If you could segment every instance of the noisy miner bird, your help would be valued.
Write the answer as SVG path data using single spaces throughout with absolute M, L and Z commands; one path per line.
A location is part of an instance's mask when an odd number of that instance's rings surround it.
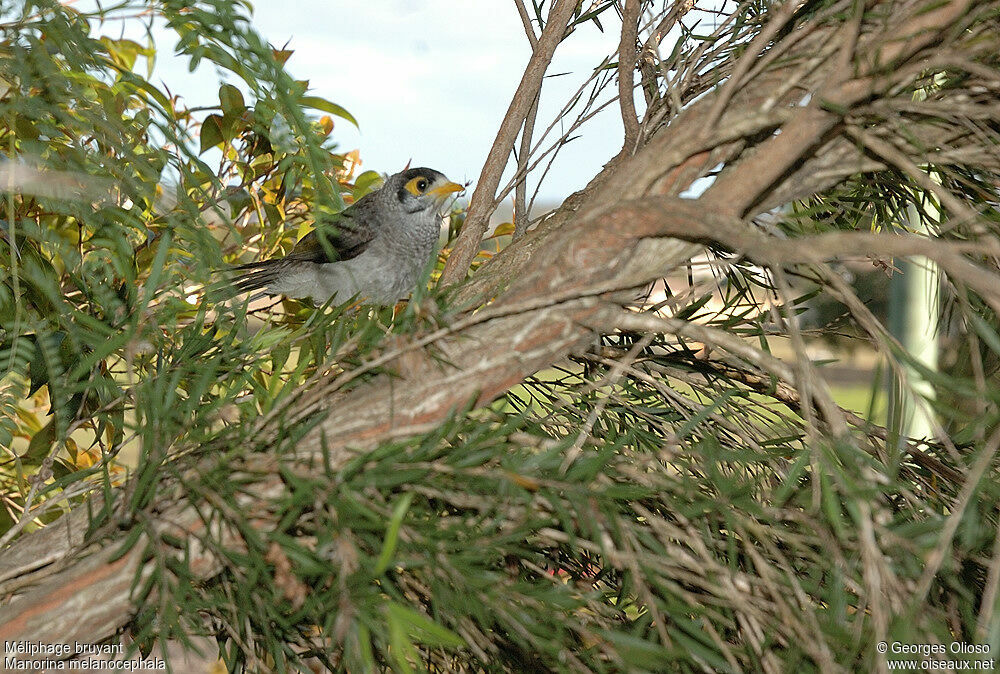
M 441 172 L 425 167 L 408 169 L 389 177 L 381 188 L 365 196 L 338 215 L 327 227 L 304 236 L 286 257 L 245 264 L 232 268 L 240 274 L 232 281 L 237 290 L 243 292 L 262 290 L 263 294 L 310 298 L 319 306 L 331 298 L 341 303 L 356 295 L 366 304 L 391 305 L 408 296 L 414 289 L 435 248 L 440 233 L 441 207 L 451 194 L 462 191 L 464 187 L 447 179 Z

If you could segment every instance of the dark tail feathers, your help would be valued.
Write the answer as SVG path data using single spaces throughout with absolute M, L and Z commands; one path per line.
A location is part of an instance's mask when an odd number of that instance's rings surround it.
M 226 271 L 238 273 L 231 281 L 232 285 L 241 293 L 264 289 L 276 281 L 285 265 L 283 260 L 266 260 L 239 265 Z
M 224 301 L 241 294 L 265 289 L 277 280 L 282 269 L 283 260 L 264 260 L 225 268 L 217 271 L 217 280 L 207 288 L 207 296 L 214 301 Z

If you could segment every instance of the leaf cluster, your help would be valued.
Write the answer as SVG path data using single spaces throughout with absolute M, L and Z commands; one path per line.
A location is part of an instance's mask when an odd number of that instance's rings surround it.
M 6 7 L 0 18 L 0 142 L 4 180 L 2 207 L 5 225 L 0 237 L 0 442 L 2 449 L 0 531 L 14 535 L 55 518 L 97 484 L 120 484 L 132 468 L 166 455 L 182 436 L 193 444 L 232 424 L 254 418 L 294 382 L 304 381 L 325 358 L 331 322 L 308 316 L 296 302 L 264 323 L 241 307 L 201 302 L 202 288 L 216 280 L 216 271 L 250 250 L 265 256 L 291 247 L 321 212 L 335 213 L 374 185 L 373 173 L 351 183 L 359 157 L 336 152 L 331 114 L 354 123 L 348 111 L 310 92 L 306 81 L 295 81 L 283 68 L 292 51 L 272 48 L 252 30 L 246 3 L 125 2 L 84 12 L 55 2 L 28 2 Z M 151 77 L 157 46 L 152 40 L 154 26 L 172 30 L 192 70 L 207 62 L 229 77 L 215 105 L 194 109 Z M 119 23 L 147 36 L 146 42 L 106 35 Z

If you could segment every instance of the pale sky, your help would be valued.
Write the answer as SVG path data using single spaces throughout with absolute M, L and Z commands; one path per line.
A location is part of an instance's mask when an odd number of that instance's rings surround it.
M 295 79 L 308 79 L 313 93 L 346 107 L 359 121 L 360 133 L 345 121 L 337 119 L 333 136 L 342 151 L 360 148 L 364 168 L 392 174 L 409 162 L 434 167 L 457 181 L 476 180 L 531 52 L 513 1 L 375 0 L 365 3 L 330 0 L 260 0 L 255 3 L 254 25 L 277 48 L 287 43 L 295 52 L 286 66 Z M 536 139 L 602 58 L 616 50 L 620 21 L 612 9 L 602 14 L 603 34 L 591 23 L 584 25 L 558 48 L 549 74 L 570 73 L 546 79 L 536 130 Z M 622 142 L 621 123 L 616 103 L 587 123 L 582 137 L 566 145 L 543 184 L 539 199 L 560 200 L 583 185 L 618 151 Z M 184 96 L 190 106 L 217 103 L 218 76 L 210 66 L 188 74 L 187 60 L 171 57 L 173 42 L 160 44 L 155 76 Z M 540 173 L 528 185 L 533 189 Z

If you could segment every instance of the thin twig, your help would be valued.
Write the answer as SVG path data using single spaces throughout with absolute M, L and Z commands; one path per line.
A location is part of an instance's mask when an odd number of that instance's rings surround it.
M 520 239 L 525 233 L 529 224 L 529 214 L 527 204 L 527 165 L 530 157 L 532 137 L 540 100 L 540 90 L 536 94 L 531 107 L 528 112 L 522 129 L 517 159 L 517 181 L 515 191 L 514 216 L 514 240 Z M 533 54 L 537 51 L 538 42 L 528 14 L 522 0 L 514 0 Z
M 535 97 L 524 124 L 521 135 L 519 150 L 517 157 L 518 165 L 517 169 L 518 181 L 515 188 L 514 223 L 514 229 L 513 240 L 518 240 L 526 233 L 530 220 L 530 209 L 527 203 L 527 183 L 528 163 L 530 158 L 532 137 L 540 100 L 540 91 Z

